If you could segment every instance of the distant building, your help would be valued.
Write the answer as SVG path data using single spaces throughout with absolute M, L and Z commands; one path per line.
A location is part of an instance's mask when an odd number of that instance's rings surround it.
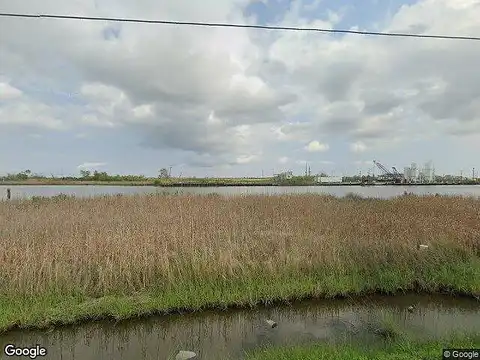
M 412 163 L 410 169 L 413 183 L 414 182 L 418 182 L 419 180 L 419 173 L 418 168 L 416 163 Z
M 414 180 L 414 175 L 411 167 L 405 167 L 404 170 L 404 179 L 408 182 L 413 182 Z
M 422 181 L 425 182 L 434 182 L 435 178 L 435 171 L 433 165 L 434 164 L 430 161 L 424 165 L 424 167 L 421 173 Z
M 413 183 L 418 182 L 418 174 L 417 165 L 414 163 L 412 163 L 410 167 L 405 167 L 404 170 L 404 178 L 406 182 L 408 182 Z
M 404 177 L 406 182 L 415 183 L 429 183 L 435 181 L 435 171 L 432 161 L 428 161 L 421 170 L 418 168 L 416 163 L 412 163 L 410 167 L 404 167 Z
M 342 183 L 342 179 L 344 179 L 340 176 L 341 177 L 335 176 L 317 176 L 315 180 L 316 180 L 317 183 Z

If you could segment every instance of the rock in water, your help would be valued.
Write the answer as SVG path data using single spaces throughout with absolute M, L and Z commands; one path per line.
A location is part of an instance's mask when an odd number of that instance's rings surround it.
M 278 325 L 275 321 L 271 320 L 266 320 L 267 325 L 268 325 L 272 328 L 274 328 L 278 326 Z
M 187 351 L 178 351 L 180 352 L 176 355 L 175 360 L 183 360 L 194 359 L 196 358 L 196 354 L 195 352 Z

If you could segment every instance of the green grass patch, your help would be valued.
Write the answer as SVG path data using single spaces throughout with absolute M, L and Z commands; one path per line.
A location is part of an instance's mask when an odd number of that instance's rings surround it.
M 454 336 L 454 338 L 425 342 L 421 342 L 403 339 L 399 341 L 391 342 L 386 342 L 381 346 L 377 346 L 368 348 L 355 344 L 350 344 L 334 345 L 328 343 L 290 347 L 273 347 L 260 350 L 247 355 L 247 360 L 347 360 L 436 360 L 442 358 L 442 349 L 451 348 L 471 349 L 480 347 L 480 333 L 475 334 Z
M 124 319 L 153 314 L 181 311 L 197 311 L 207 309 L 224 309 L 230 307 L 251 307 L 262 304 L 285 301 L 292 301 L 310 298 L 326 298 L 345 295 L 353 296 L 378 292 L 389 293 L 404 291 L 437 292 L 444 289 L 457 293 L 475 294 L 479 292 L 480 261 L 473 259 L 468 264 L 447 264 L 435 267 L 439 276 L 433 276 L 434 269 L 424 270 L 426 277 L 422 279 L 407 271 L 403 273 L 394 268 L 367 272 L 352 268 L 348 271 L 340 272 L 325 268 L 305 273 L 292 271 L 273 275 L 259 274 L 254 277 L 213 277 L 209 279 L 197 279 L 133 294 L 112 293 L 105 296 L 93 297 L 75 291 L 67 295 L 55 291 L 35 296 L 0 296 L 0 332 L 13 327 L 28 328 L 38 328 L 104 318 Z

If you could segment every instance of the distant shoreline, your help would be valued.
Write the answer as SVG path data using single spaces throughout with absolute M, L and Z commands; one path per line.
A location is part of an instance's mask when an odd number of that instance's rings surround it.
M 286 186 L 290 187 L 321 186 L 327 187 L 332 186 L 362 186 L 366 187 L 383 186 L 402 186 L 406 187 L 421 186 L 446 186 L 469 185 L 480 185 L 480 183 L 430 183 L 402 184 L 382 183 L 363 185 L 360 183 L 326 183 L 304 184 L 287 183 L 281 184 L 270 182 L 262 182 L 261 180 L 245 182 L 232 180 L 226 180 L 229 182 L 199 182 L 195 183 L 191 182 L 176 182 L 159 184 L 154 181 L 86 181 L 64 180 L 29 180 L 25 181 L 0 181 L 0 185 L 7 186 L 141 186 L 164 187 L 261 187 Z

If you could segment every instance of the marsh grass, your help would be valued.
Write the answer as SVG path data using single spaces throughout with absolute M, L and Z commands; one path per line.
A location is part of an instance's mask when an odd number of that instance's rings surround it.
M 178 308 L 196 309 L 237 305 L 254 305 L 258 303 L 315 296 L 333 296 L 376 291 L 389 292 L 414 289 L 428 291 L 448 290 L 473 294 L 480 294 L 480 201 L 476 198 L 403 196 L 392 200 L 339 198 L 315 195 L 249 196 L 232 197 L 180 195 L 164 195 L 108 196 L 84 199 L 61 196 L 53 199 L 21 200 L 0 203 L 0 329 L 13 325 L 37 325 L 110 315 L 118 318 Z M 429 244 L 428 250 L 417 250 L 418 244 Z

